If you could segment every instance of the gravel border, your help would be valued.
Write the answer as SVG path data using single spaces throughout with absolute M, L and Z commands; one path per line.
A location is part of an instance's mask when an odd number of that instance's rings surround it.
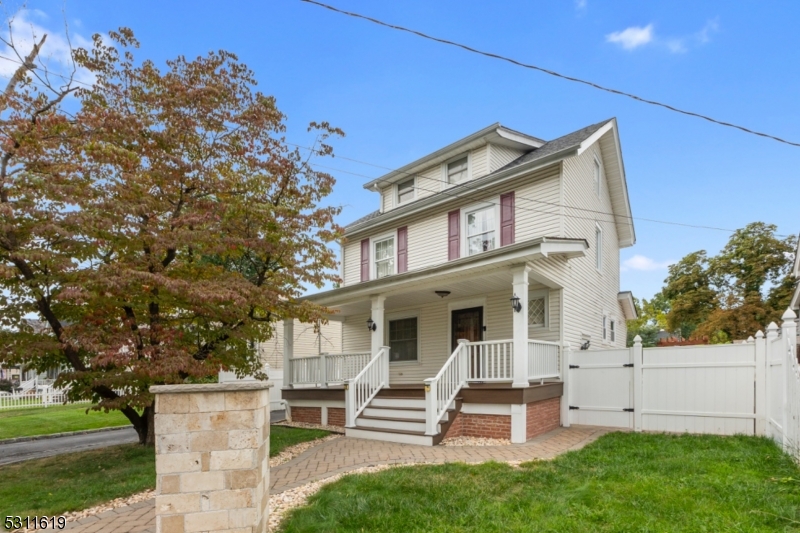
M 273 426 L 278 426 L 298 428 L 309 429 L 318 429 L 327 431 L 338 434 L 344 435 L 345 431 L 345 428 L 338 426 L 325 425 L 305 423 L 303 422 L 291 422 L 283 421 L 279 423 L 270 424 Z
M 0 440 L 0 445 L 38 440 L 72 436 L 79 435 L 105 432 L 133 428 L 132 424 L 131 425 L 118 426 L 105 428 L 99 428 L 69 432 L 64 432 L 51 434 L 12 438 Z
M 445 438 L 440 444 L 442 446 L 449 446 L 453 447 L 464 446 L 478 447 L 485 446 L 508 446 L 512 444 L 509 439 L 502 439 L 479 437 L 471 437 L 462 436 L 458 437 Z

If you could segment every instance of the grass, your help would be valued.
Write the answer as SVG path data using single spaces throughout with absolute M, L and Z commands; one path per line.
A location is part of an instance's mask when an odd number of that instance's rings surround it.
M 33 408 L 0 410 L 0 440 L 18 437 L 34 436 L 91 429 L 129 425 L 131 423 L 118 411 L 112 411 L 108 413 L 91 411 L 86 415 L 86 410 L 91 404 L 56 406 L 44 408 Z
M 552 461 L 527 463 L 516 469 L 501 463 L 477 465 L 453 464 L 399 468 L 373 474 L 353 475 L 327 486 L 311 498 L 307 506 L 293 510 L 282 526 L 283 533 L 310 532 L 517 532 L 544 531 L 565 532 L 654 532 L 795 531 L 800 529 L 800 472 L 791 459 L 767 438 L 614 433 L 605 436 L 584 449 L 566 454 Z
M 18 516 L 57 516 L 66 512 L 80 510 L 120 497 L 124 497 L 155 487 L 155 460 L 153 448 L 136 445 L 122 445 L 95 450 L 68 454 L 43 459 L 27 461 L 0 467 L 0 509 L 5 515 Z M 328 435 L 327 431 L 272 426 L 270 438 L 270 456 L 275 455 L 287 447 L 302 442 L 313 440 Z

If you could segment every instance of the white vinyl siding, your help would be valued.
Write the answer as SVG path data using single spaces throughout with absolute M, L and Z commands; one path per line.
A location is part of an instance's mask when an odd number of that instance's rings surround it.
M 489 145 L 487 145 L 476 149 L 471 152 L 471 179 L 474 180 L 489 174 Z
M 344 248 L 343 286 L 345 286 L 360 282 L 361 270 L 360 272 L 361 252 L 360 238 L 353 240 L 349 240 L 345 243 Z
M 619 245 L 617 227 L 613 216 L 609 190 L 604 176 L 612 163 L 613 145 L 607 142 L 613 132 L 609 132 L 580 155 L 568 158 L 563 163 L 564 233 L 567 237 L 586 239 L 591 246 L 584 257 L 570 260 L 569 277 L 564 276 L 564 340 L 575 346 L 581 344 L 583 335 L 589 335 L 592 341 L 589 349 L 602 348 L 602 315 L 620 316 L 622 312 L 617 296 L 620 290 L 619 269 Z M 624 321 L 616 321 L 614 347 L 624 347 L 626 342 L 626 325 Z M 601 195 L 597 196 L 594 189 L 594 168 L 595 158 L 601 161 Z M 598 272 L 595 237 L 598 226 L 602 233 L 601 268 Z M 604 158 L 604 153 L 610 154 L 608 158 Z M 601 146 L 606 146 L 605 150 L 601 152 Z
M 562 234 L 560 220 L 560 165 L 553 165 L 527 178 L 522 184 L 515 188 L 515 242 L 520 242 L 544 236 L 550 237 L 571 236 Z
M 516 159 L 525 153 L 525 151 L 517 149 L 510 148 L 502 145 L 492 144 L 490 150 L 490 157 L 489 172 L 493 172 L 503 167 L 512 161 Z

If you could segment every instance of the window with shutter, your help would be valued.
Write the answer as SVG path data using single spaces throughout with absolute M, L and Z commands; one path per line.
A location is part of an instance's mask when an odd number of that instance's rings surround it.
M 514 191 L 501 195 L 500 200 L 501 222 L 500 227 L 501 225 L 501 246 L 509 245 L 514 243 L 515 233 L 515 202 Z
M 369 280 L 370 264 L 370 243 L 369 239 L 365 239 L 361 241 L 361 281 L 364 282 Z
M 408 227 L 402 227 L 397 229 L 397 272 L 400 273 L 406 272 L 408 267 L 408 254 L 407 250 L 408 244 Z
M 448 213 L 448 260 L 458 259 L 460 256 L 460 210 L 456 210 Z

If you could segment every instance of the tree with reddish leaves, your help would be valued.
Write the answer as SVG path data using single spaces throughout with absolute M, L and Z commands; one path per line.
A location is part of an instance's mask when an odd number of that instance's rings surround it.
M 168 62 L 163 72 L 151 61 L 136 62 L 132 51 L 139 46 L 130 30 L 121 29 L 105 40 L 95 35 L 92 48 L 74 50 L 75 67 L 92 73 L 92 85 L 79 85 L 72 79 L 54 85 L 35 63 L 44 39 L 27 55 L 0 99 L 0 354 L 0 362 L 41 369 L 63 366 L 55 386 L 68 388 L 70 400 L 93 399 L 95 410 L 119 409 L 133 423 L 142 444 L 153 444 L 151 385 L 181 383 L 215 376 L 221 368 L 266 379 L 252 343 L 269 339 L 278 320 L 295 317 L 310 323 L 322 318 L 326 309 L 298 299 L 304 288 L 337 281 L 335 255 L 328 245 L 342 236 L 334 220 L 340 209 L 320 205 L 335 183 L 330 175 L 315 171 L 299 153 L 286 147 L 284 118 L 273 99 L 256 91 L 254 74 L 231 53 L 220 51 L 190 61 L 182 56 Z M 317 134 L 316 155 L 333 155 L 325 139 L 343 132 L 323 122 L 308 127 Z

